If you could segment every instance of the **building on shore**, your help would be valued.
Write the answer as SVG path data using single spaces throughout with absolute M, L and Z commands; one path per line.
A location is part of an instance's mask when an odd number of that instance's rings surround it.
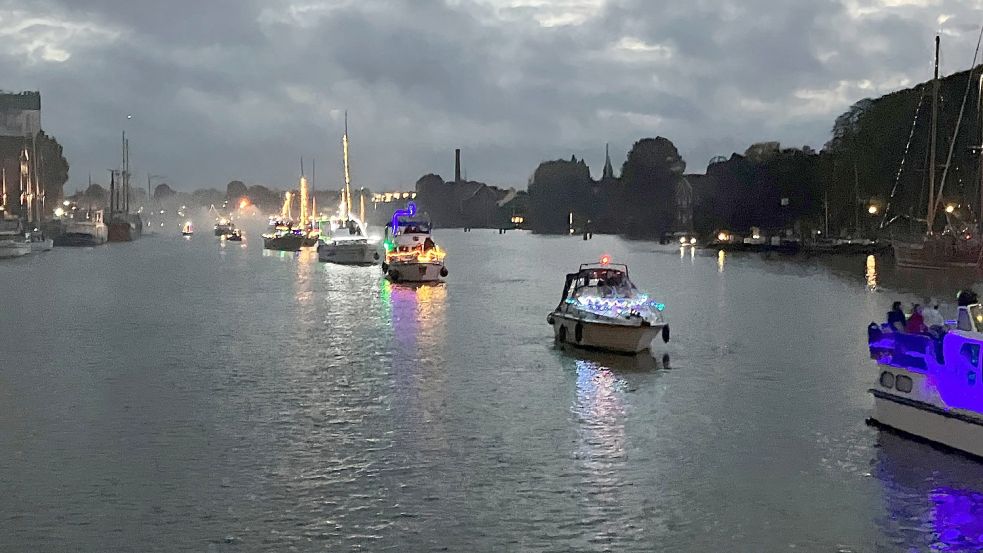
M 63 155 L 61 147 L 55 140 L 44 133 L 41 124 L 41 97 L 38 91 L 0 92 L 0 182 L 0 206 L 5 212 L 22 218 L 29 223 L 38 223 L 50 217 L 53 210 L 61 200 L 63 184 L 67 181 L 68 165 Z

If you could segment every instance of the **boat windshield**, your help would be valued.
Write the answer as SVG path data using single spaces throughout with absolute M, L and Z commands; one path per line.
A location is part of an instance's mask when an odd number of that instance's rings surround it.
M 638 290 L 623 271 L 614 269 L 591 269 L 580 272 L 574 284 L 573 297 L 632 298 Z
M 423 234 L 430 233 L 431 229 L 431 224 L 427 221 L 400 221 L 398 234 Z

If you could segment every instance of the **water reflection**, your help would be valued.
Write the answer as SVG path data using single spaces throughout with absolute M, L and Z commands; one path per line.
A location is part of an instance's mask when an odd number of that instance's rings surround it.
M 885 513 L 877 520 L 885 535 L 915 551 L 983 551 L 983 466 L 978 461 L 957 453 L 941 449 L 882 430 L 878 436 L 878 449 L 875 474 L 882 487 Z
M 723 273 L 724 271 L 726 259 L 726 252 L 723 250 L 719 250 L 717 256 L 717 264 L 719 273 Z
M 437 345 L 433 342 L 443 339 L 444 315 L 446 308 L 447 290 L 445 285 L 440 283 L 408 284 L 394 284 L 387 279 L 383 279 L 380 288 L 380 298 L 391 315 L 391 321 L 397 340 L 404 344 L 416 342 L 420 345 L 427 341 L 430 346 Z
M 575 361 L 577 377 L 576 394 L 573 410 L 578 426 L 578 440 L 575 455 L 584 477 L 583 482 L 584 493 L 582 501 L 588 520 L 595 521 L 593 539 L 608 540 L 623 534 L 626 525 L 615 516 L 621 513 L 623 483 L 621 477 L 626 465 L 626 409 L 624 397 L 627 390 L 626 382 L 615 375 L 613 371 L 593 361 L 583 359 Z
M 875 291 L 878 285 L 877 278 L 877 261 L 875 255 L 867 255 L 865 269 L 866 284 L 868 291 Z

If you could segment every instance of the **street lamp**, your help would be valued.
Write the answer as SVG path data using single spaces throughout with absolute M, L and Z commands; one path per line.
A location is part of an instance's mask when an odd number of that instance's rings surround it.
M 879 209 L 876 205 L 870 205 L 868 208 L 868 213 L 871 215 L 875 215 L 878 213 Z

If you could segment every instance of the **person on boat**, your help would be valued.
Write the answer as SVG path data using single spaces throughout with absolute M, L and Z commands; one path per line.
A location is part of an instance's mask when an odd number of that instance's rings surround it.
M 902 308 L 902 303 L 896 300 L 892 305 L 891 309 L 887 314 L 887 322 L 888 326 L 892 331 L 899 332 L 903 332 L 905 329 L 907 321 L 906 316 Z
M 922 311 L 922 315 L 925 325 L 930 333 L 937 336 L 941 336 L 946 331 L 946 322 L 939 310 L 938 302 L 933 299 L 929 299 Z
M 925 333 L 927 330 L 922 312 L 922 307 L 918 304 L 914 304 L 911 316 L 908 318 L 905 329 L 906 332 L 916 334 Z

